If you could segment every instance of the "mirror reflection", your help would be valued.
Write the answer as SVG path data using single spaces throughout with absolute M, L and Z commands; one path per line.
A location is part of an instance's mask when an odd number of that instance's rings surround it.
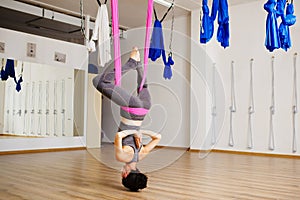
M 2 62 L 0 88 L 0 138 L 33 137 L 64 137 L 83 136 L 83 113 L 84 71 L 76 70 L 72 68 L 52 66 L 42 64 L 26 62 L 5 58 L 1 58 Z M 14 76 L 12 72 L 14 70 Z

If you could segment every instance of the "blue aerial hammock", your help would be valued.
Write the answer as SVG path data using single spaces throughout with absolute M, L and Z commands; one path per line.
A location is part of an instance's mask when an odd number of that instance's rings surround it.
M 9 77 L 13 78 L 15 83 L 16 83 L 16 90 L 19 92 L 21 89 L 21 84 L 23 81 L 22 75 L 23 71 L 23 63 L 22 66 L 20 77 L 18 81 L 16 80 L 15 69 L 15 60 L 11 59 L 7 59 L 6 61 L 5 70 L 4 67 L 4 59 L 2 59 L 1 77 L 2 82 L 3 81 L 6 81 Z
M 291 46 L 291 41 L 289 27 L 290 26 L 294 25 L 296 22 L 296 17 L 294 14 L 294 8 L 293 3 L 289 4 L 288 2 L 286 9 L 286 13 L 284 16 L 284 10 L 281 16 L 282 20 L 282 21 L 279 27 L 279 35 L 281 48 L 285 50 L 286 52 Z M 284 4 L 285 6 L 285 1 Z
M 225 48 L 229 46 L 229 22 L 228 5 L 227 0 L 219 0 L 218 20 L 218 24 L 219 24 L 217 32 L 217 37 L 218 43 L 219 41 L 224 48 Z
M 213 35 L 214 29 L 214 19 L 211 19 L 213 18 L 209 16 L 209 8 L 207 4 L 207 0 L 203 0 L 202 3 L 202 10 L 203 14 L 201 27 L 200 34 L 200 41 L 201 43 L 205 43 L 209 42 Z
M 15 79 L 16 85 L 16 89 L 18 93 L 21 89 L 21 84 L 23 81 L 23 77 L 22 79 L 23 73 L 23 68 L 24 64 L 22 61 L 22 66 L 20 75 L 18 76 L 20 77 L 18 81 L 17 80 L 17 83 Z
M 170 10 L 173 9 L 174 4 L 172 2 L 172 4 L 164 15 L 162 19 L 160 20 L 159 21 L 154 7 L 154 11 L 155 19 L 153 31 L 152 33 L 150 46 L 149 53 L 149 57 L 152 61 L 156 61 L 160 56 L 162 56 L 164 64 L 165 65 L 163 77 L 166 79 L 171 79 L 172 75 L 172 71 L 171 66 L 175 64 L 172 58 L 172 52 L 171 48 L 172 38 L 172 32 L 173 30 L 171 30 L 170 52 L 168 56 L 168 60 L 166 59 L 166 55 L 164 47 L 164 42 L 162 28 L 162 22 L 165 18 Z M 173 29 L 173 25 L 174 15 L 172 18 L 172 29 Z
M 280 40 L 278 31 L 277 20 L 277 16 L 278 16 L 275 8 L 276 4 L 276 1 L 274 0 L 269 0 L 264 4 L 264 8 L 268 13 L 266 23 L 266 32 L 265 45 L 267 49 L 271 52 L 276 49 L 280 48 Z
M 202 0 L 202 8 L 203 14 L 200 32 L 200 43 L 205 43 L 209 42 L 213 35 L 214 31 L 214 22 L 216 18 L 216 17 L 218 13 L 218 24 L 219 24 L 217 32 L 217 41 L 221 43 L 221 45 L 225 48 L 229 46 L 229 22 L 228 5 L 227 0 L 213 0 L 212 7 L 211 15 L 209 17 L 209 8 L 207 4 L 207 0 Z
M 267 49 L 271 52 L 277 49 L 281 48 L 287 51 L 287 49 L 291 47 L 291 42 L 290 37 L 289 26 L 293 25 L 296 21 L 296 17 L 293 15 L 294 11 L 293 3 L 287 5 L 286 10 L 286 14 L 285 16 L 284 12 L 286 1 L 284 0 L 269 0 L 264 4 L 264 8 L 268 13 L 266 23 L 266 34 L 265 45 Z M 279 28 L 278 27 L 277 21 L 277 17 L 281 17 L 282 21 Z
M 5 67 L 5 70 L 4 67 L 4 60 L 2 60 L 2 62 L 1 77 L 2 81 L 6 81 L 9 77 L 11 77 L 15 79 L 14 61 L 15 60 L 9 59 L 7 59 Z

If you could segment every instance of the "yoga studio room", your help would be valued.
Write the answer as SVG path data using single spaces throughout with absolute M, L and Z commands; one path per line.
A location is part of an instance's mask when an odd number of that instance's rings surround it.
M 300 198 L 300 0 L 56 0 L 0 0 L 0 200 L 296 200 Z

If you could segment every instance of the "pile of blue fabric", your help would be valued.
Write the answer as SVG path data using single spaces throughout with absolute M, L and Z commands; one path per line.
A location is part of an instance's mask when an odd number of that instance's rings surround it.
M 269 0 L 264 4 L 264 8 L 268 13 L 266 21 L 266 32 L 265 45 L 267 49 L 271 52 L 277 49 L 281 48 L 285 50 L 286 52 L 291 46 L 291 41 L 289 27 L 295 24 L 296 22 L 296 17 L 294 14 L 294 7 L 292 3 L 286 3 L 286 0 Z M 277 19 L 279 16 L 281 19 L 281 23 L 279 27 L 278 28 Z M 286 12 L 284 13 L 285 8 Z

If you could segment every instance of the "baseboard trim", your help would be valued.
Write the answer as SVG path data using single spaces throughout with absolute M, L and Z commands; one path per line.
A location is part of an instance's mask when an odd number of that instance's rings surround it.
M 300 159 L 300 155 L 296 155 L 278 154 L 268 153 L 250 152 L 237 151 L 227 150 L 216 149 L 208 150 L 199 150 L 191 149 L 190 152 L 208 153 L 212 152 L 213 153 L 219 153 L 236 154 L 242 155 L 257 156 L 270 157 L 285 158 Z
M 179 147 L 165 146 L 156 146 L 155 149 L 161 149 L 165 148 L 177 150 L 181 150 L 190 151 L 190 148 L 188 147 Z
M 67 151 L 86 150 L 86 147 L 73 147 L 71 148 L 60 148 L 46 149 L 42 149 L 26 150 L 9 151 L 4 151 L 0 152 L 0 156 L 3 155 L 20 154 L 38 153 L 52 152 Z
M 0 136 L 0 137 L 4 137 L 19 138 L 43 138 L 40 136 L 27 136 L 21 135 L 9 134 L 5 134 L 1 133 Z

